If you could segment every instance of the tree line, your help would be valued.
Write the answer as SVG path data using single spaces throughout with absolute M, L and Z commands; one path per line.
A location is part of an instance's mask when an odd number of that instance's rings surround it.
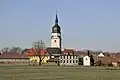
M 11 47 L 13 48 L 7 47 L 5 47 L 1 49 L 1 52 L 14 52 L 19 53 L 23 51 L 24 50 L 20 47 Z

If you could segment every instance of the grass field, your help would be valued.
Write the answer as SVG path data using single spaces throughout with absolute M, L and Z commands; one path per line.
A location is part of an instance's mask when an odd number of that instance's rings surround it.
M 38 66 L 0 66 L 0 80 L 120 80 L 120 70 L 114 70 L 106 68 L 90 67 L 72 67 L 68 66 L 64 67 L 60 66 L 40 66 L 42 67 Z

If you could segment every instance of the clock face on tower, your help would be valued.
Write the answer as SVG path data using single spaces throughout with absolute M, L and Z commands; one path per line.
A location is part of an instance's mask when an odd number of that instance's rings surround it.
M 57 27 L 54 27 L 54 31 L 57 31 Z

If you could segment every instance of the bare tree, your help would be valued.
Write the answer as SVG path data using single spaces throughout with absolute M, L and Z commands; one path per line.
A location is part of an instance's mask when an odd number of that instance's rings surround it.
M 42 60 L 45 58 L 43 57 L 42 59 L 41 51 L 42 50 L 46 48 L 45 43 L 41 40 L 39 41 L 37 41 L 33 43 L 34 49 L 35 47 L 36 55 L 39 56 L 39 61 L 40 59 L 39 63 L 40 67 L 42 64 Z
M 10 50 L 10 52 L 18 52 L 18 53 L 22 51 L 23 50 L 19 47 L 12 47 Z
M 9 52 L 9 47 L 4 47 L 3 49 L 2 47 L 2 52 Z

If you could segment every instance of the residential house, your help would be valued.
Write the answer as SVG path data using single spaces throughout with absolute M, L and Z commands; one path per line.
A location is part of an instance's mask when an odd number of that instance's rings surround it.
M 64 49 L 62 52 L 62 53 L 59 58 L 60 65 L 78 65 L 78 55 L 76 55 L 74 54 L 74 50 L 72 49 Z
M 60 65 L 78 65 L 78 56 L 76 55 L 62 55 L 59 57 Z
M 65 49 L 61 52 L 63 52 L 63 54 L 68 55 L 74 55 L 74 50 L 72 49 Z
M 50 56 L 49 56 L 47 51 L 45 50 L 47 49 L 40 49 L 39 53 L 36 52 L 35 48 L 30 48 L 32 49 L 29 49 L 26 53 L 29 58 L 30 62 L 30 64 L 36 64 L 34 65 L 39 64 L 40 60 L 41 57 L 42 63 L 47 63 L 48 59 L 49 61 Z
M 96 57 L 104 57 L 104 55 L 105 54 L 101 53 Z

